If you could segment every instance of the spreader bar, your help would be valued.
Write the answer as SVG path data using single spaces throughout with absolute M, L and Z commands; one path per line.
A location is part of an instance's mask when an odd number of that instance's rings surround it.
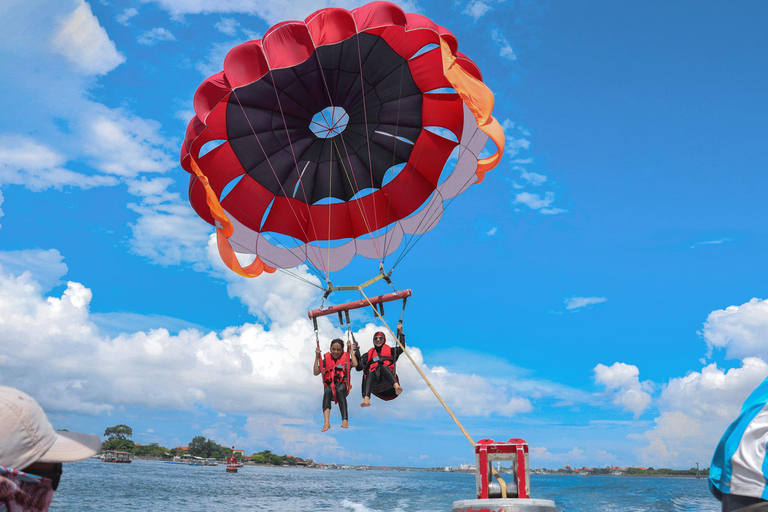
M 408 298 L 413 294 L 409 288 L 405 290 L 389 293 L 374 297 L 367 298 L 356 301 L 330 306 L 327 308 L 308 311 L 308 317 L 311 319 L 318 317 L 330 315 L 339 312 L 362 308 L 372 305 L 381 304 L 387 302 Z

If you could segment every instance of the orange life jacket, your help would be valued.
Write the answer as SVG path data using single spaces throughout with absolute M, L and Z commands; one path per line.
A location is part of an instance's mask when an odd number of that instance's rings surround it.
M 386 344 L 382 345 L 380 354 L 377 352 L 375 346 L 368 351 L 367 364 L 367 371 L 371 372 L 375 371 L 379 364 L 382 364 L 390 369 L 394 373 L 394 362 L 395 362 L 391 348 Z
M 324 387 L 330 386 L 333 393 L 334 403 L 338 403 L 336 384 L 344 382 L 346 386 L 346 395 L 348 395 L 351 389 L 350 380 L 350 356 L 348 352 L 342 353 L 338 360 L 334 360 L 329 351 L 324 354 L 322 362 L 322 370 Z

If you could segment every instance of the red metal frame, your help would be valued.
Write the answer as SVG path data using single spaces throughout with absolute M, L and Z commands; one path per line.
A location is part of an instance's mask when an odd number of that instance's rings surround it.
M 516 437 L 505 442 L 497 442 L 490 439 L 484 439 L 477 442 L 475 446 L 475 451 L 478 459 L 476 470 L 479 476 L 480 486 L 480 499 L 489 499 L 489 483 L 491 479 L 491 463 L 495 460 L 508 460 L 511 453 L 516 463 L 516 471 L 518 498 L 529 498 L 528 477 L 528 468 L 526 462 L 526 456 L 528 452 L 528 443 Z M 493 457 L 497 454 L 506 456 L 502 457 Z
M 324 309 L 316 309 L 307 312 L 310 319 L 329 315 L 340 312 L 367 307 L 373 305 L 408 298 L 413 294 L 409 288 L 405 290 L 399 291 L 356 301 L 330 306 Z

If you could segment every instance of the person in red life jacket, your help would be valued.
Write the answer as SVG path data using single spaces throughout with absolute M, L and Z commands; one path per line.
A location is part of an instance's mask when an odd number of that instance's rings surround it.
M 361 357 L 355 343 L 355 351 L 359 364 L 355 367 L 359 371 L 364 371 L 362 388 L 363 400 L 361 407 L 371 407 L 370 397 L 372 392 L 381 398 L 387 400 L 400 395 L 403 391 L 396 377 L 395 368 L 395 362 L 404 351 L 401 346 L 397 346 L 393 349 L 386 344 L 386 337 L 383 332 L 379 331 L 374 334 L 373 341 L 374 347 Z M 402 330 L 402 321 L 399 321 L 397 328 L 398 337 L 403 347 L 405 346 L 405 337 Z M 386 398 L 376 391 L 378 389 L 389 390 L 389 394 Z
M 314 375 L 322 375 L 324 384 L 323 407 L 324 424 L 320 432 L 325 432 L 331 428 L 330 421 L 331 401 L 338 404 L 342 420 L 341 428 L 348 428 L 348 410 L 346 398 L 351 388 L 350 377 L 350 369 L 359 365 L 355 354 L 351 350 L 351 345 L 348 341 L 347 352 L 345 352 L 342 339 L 333 339 L 330 345 L 330 351 L 322 355 L 320 348 L 316 348 L 316 356 L 314 366 Z

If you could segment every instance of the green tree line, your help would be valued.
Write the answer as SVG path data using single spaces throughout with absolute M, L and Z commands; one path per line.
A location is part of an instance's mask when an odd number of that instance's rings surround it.
M 126 451 L 139 456 L 161 457 L 167 454 L 176 455 L 187 454 L 198 457 L 223 459 L 229 457 L 232 451 L 231 447 L 221 446 L 214 441 L 203 436 L 196 436 L 189 442 L 187 451 L 167 448 L 155 443 L 151 443 L 147 445 L 136 445 L 132 439 L 132 428 L 126 425 L 122 424 L 105 429 L 104 436 L 108 439 L 102 445 L 102 450 Z M 251 455 L 250 460 L 258 464 L 284 465 L 282 464 L 296 465 L 296 460 L 293 456 L 275 454 L 267 450 Z M 243 457 L 239 452 L 234 455 L 239 459 Z

